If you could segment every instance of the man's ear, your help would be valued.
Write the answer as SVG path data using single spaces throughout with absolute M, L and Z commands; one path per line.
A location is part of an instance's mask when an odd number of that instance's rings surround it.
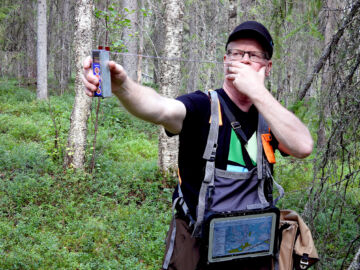
M 269 60 L 266 66 L 265 72 L 265 76 L 267 77 L 271 74 L 270 73 L 272 66 L 272 62 L 273 61 Z
M 265 75 L 267 78 L 270 74 L 270 70 L 267 66 L 265 69 Z

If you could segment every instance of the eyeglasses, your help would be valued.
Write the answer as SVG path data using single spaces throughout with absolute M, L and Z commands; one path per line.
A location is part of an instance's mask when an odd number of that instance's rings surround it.
M 255 51 L 245 51 L 238 49 L 228 49 L 226 55 L 227 53 L 227 56 L 231 57 L 236 60 L 242 60 L 245 56 L 245 54 L 248 54 L 249 60 L 253 62 L 259 63 L 263 63 L 266 60 L 268 60 L 268 54 L 263 52 Z

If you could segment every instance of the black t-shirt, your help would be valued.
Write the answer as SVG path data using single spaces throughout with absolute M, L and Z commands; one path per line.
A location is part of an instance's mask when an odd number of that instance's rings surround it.
M 202 157 L 206 146 L 208 134 L 210 126 L 210 121 L 211 106 L 209 98 L 206 94 L 200 91 L 191 93 L 178 97 L 177 100 L 181 101 L 186 106 L 186 114 L 181 131 L 179 135 L 179 156 L 178 163 L 181 182 L 181 188 L 186 202 L 193 217 L 196 217 L 196 208 L 198 201 L 199 192 L 204 176 L 206 161 Z M 257 128 L 258 118 L 258 111 L 253 105 L 248 112 L 244 112 L 235 105 L 227 95 L 223 89 L 218 89 L 217 92 L 223 98 L 229 109 L 240 123 L 245 134 L 249 138 L 253 135 Z M 226 170 L 228 163 L 229 149 L 231 133 L 231 126 L 221 107 L 221 114 L 222 124 L 219 128 L 218 144 L 215 163 L 217 168 Z M 277 148 L 277 142 L 273 140 L 273 147 Z M 174 198 L 178 196 L 177 189 L 174 193 Z

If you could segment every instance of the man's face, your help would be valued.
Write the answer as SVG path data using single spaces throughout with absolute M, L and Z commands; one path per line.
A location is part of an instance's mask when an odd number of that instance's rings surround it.
M 260 43 L 255 39 L 249 38 L 243 38 L 230 42 L 228 45 L 227 50 L 239 50 L 249 52 L 260 53 L 260 54 L 265 52 L 262 47 Z M 250 60 L 250 56 L 247 52 L 240 61 L 238 57 L 225 54 L 224 57 L 224 63 L 234 61 L 232 62 L 238 61 L 244 64 L 250 65 L 254 70 L 258 72 L 262 68 L 260 67 L 266 66 L 265 75 L 268 77 L 272 66 L 272 60 L 263 59 L 263 61 L 257 61 L 255 62 Z M 225 63 L 224 68 L 225 75 L 229 74 L 228 73 L 227 66 Z

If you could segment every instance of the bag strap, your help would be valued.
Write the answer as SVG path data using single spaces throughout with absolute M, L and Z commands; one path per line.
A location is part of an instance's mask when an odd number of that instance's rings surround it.
M 208 191 L 209 186 L 214 186 L 215 162 L 216 153 L 218 136 L 219 126 L 218 98 L 217 91 L 208 91 L 208 95 L 210 95 L 211 103 L 211 120 L 207 143 L 204 153 L 203 158 L 207 160 L 205 168 L 205 175 L 200 189 L 198 201 L 197 212 L 197 218 L 192 235 L 192 237 L 201 237 L 201 230 L 205 212 L 206 204 L 206 195 Z
M 171 257 L 172 257 L 173 252 L 175 243 L 176 231 L 176 225 L 175 212 L 175 208 L 178 202 L 183 199 L 179 196 L 174 200 L 172 208 L 172 219 L 171 224 L 172 222 L 172 232 L 170 237 L 170 241 L 167 253 L 165 255 L 164 262 L 162 268 L 164 269 L 168 269 Z
M 248 139 L 245 134 L 241 127 L 241 125 L 236 119 L 232 112 L 229 109 L 226 103 L 223 98 L 219 95 L 219 99 L 225 115 L 230 122 L 231 125 L 241 143 L 241 146 L 243 158 L 246 166 L 248 170 L 250 170 L 255 167 L 254 166 L 248 153 L 248 152 L 245 147 L 248 141 Z
M 195 222 L 190 213 L 190 211 L 184 199 L 180 184 L 178 184 L 178 196 L 174 201 L 172 207 L 172 219 L 171 223 L 172 229 L 168 250 L 166 254 L 165 253 L 165 257 L 162 269 L 168 269 L 171 257 L 172 257 L 173 252 L 175 243 L 176 233 L 176 223 L 175 210 L 177 205 L 179 205 L 182 209 L 186 217 L 190 219 L 189 227 L 191 227 L 194 223 Z

